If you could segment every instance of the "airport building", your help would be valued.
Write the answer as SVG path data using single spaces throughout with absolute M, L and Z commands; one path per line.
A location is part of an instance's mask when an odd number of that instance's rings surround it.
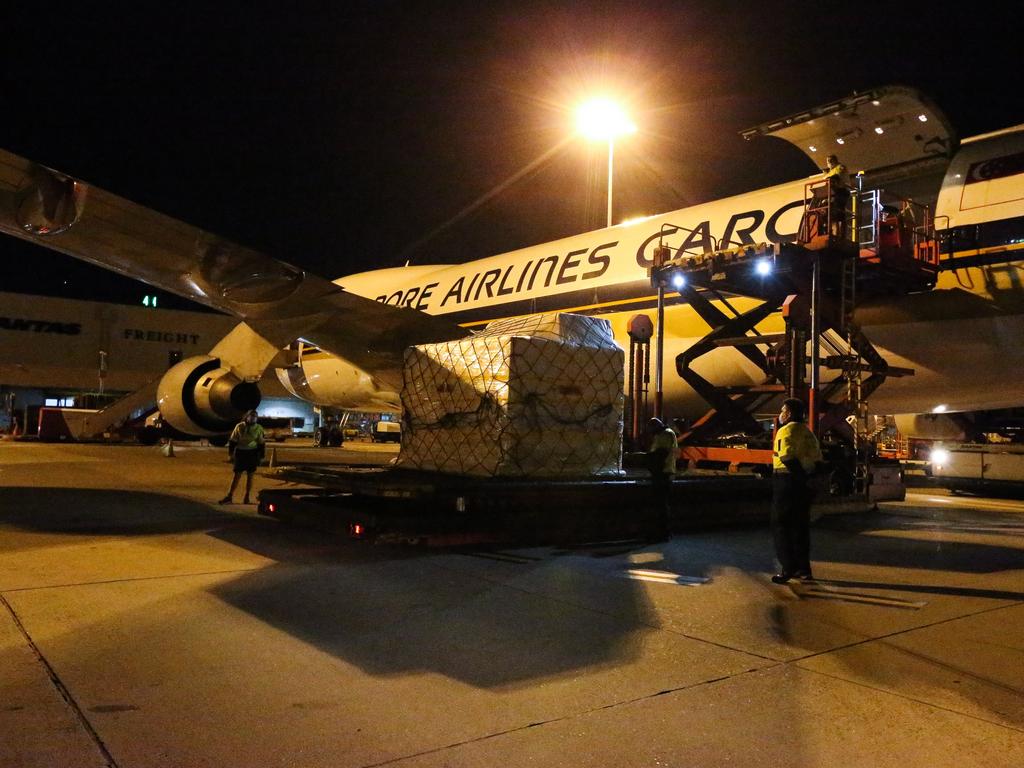
M 145 297 L 146 307 L 0 292 L 0 430 L 9 431 L 15 418 L 24 434 L 35 433 L 40 407 L 99 408 L 158 379 L 172 364 L 191 356 L 205 354 L 239 322 L 234 318 L 208 311 L 186 311 L 153 306 L 156 297 Z M 272 375 L 261 380 L 261 416 L 294 418 L 297 429 L 313 431 L 313 405 L 290 396 Z

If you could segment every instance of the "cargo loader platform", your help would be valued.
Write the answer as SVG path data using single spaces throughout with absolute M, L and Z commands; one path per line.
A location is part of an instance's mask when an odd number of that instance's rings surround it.
M 588 541 L 662 539 L 668 535 L 663 519 L 652 509 L 650 485 L 646 478 L 540 479 L 477 478 L 389 468 L 305 467 L 279 467 L 276 477 L 309 487 L 263 490 L 259 495 L 259 513 L 287 522 L 377 543 L 425 544 L 431 546 L 477 545 L 484 543 L 537 543 L 560 544 Z
M 295 525 L 367 542 L 453 547 L 487 544 L 543 544 L 562 545 L 614 541 L 652 541 L 666 538 L 670 533 L 736 524 L 767 521 L 771 496 L 770 482 L 753 474 L 688 472 L 678 475 L 673 485 L 671 510 L 667 527 L 652 503 L 650 479 L 645 471 L 630 472 L 619 478 L 555 479 L 476 478 L 389 468 L 361 468 L 336 466 L 279 466 L 273 476 L 297 486 L 260 491 L 258 513 Z M 816 508 L 818 514 L 862 510 L 870 507 L 862 503 L 856 508 L 832 499 Z

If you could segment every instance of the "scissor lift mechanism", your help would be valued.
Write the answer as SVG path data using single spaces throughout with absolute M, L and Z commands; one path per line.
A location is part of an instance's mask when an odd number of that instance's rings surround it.
M 651 276 L 654 285 L 677 291 L 711 328 L 703 338 L 676 358 L 676 371 L 711 407 L 680 436 L 681 456 L 687 459 L 761 464 L 771 462 L 771 449 L 727 449 L 728 436 L 765 437 L 756 415 L 767 413 L 770 402 L 786 395 L 812 402 L 812 422 L 820 436 L 832 431 L 856 446 L 859 430 L 846 419 L 855 415 L 859 426 L 866 414 L 865 401 L 888 377 L 912 375 L 913 370 L 889 366 L 852 319 L 857 299 L 887 293 L 904 294 L 933 288 L 938 270 L 938 250 L 927 208 L 917 216 L 924 226 L 903 229 L 903 243 L 891 237 L 892 217 L 884 216 L 879 191 L 852 192 L 844 209 L 835 211 L 828 181 L 808 183 L 799 242 L 791 244 L 747 244 L 701 253 L 675 252 L 660 242 Z M 718 386 L 694 371 L 694 363 L 705 354 L 722 347 L 732 347 L 764 373 L 763 383 L 744 386 Z M 815 325 L 813 314 L 817 315 L 817 333 L 826 354 L 818 359 L 819 366 L 837 374 L 813 391 L 806 380 L 806 366 L 818 357 L 805 351 Z M 761 334 L 756 326 L 780 310 L 786 321 L 785 333 Z M 762 302 L 746 312 L 737 312 L 728 301 L 730 296 L 751 297 Z M 727 315 L 713 300 L 733 312 Z M 819 288 L 814 301 L 816 270 Z

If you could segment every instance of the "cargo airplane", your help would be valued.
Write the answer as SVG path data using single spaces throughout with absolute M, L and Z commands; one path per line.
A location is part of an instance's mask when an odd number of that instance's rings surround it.
M 258 382 L 271 368 L 290 392 L 313 403 L 345 409 L 400 411 L 402 351 L 410 345 L 459 338 L 495 319 L 549 312 L 596 313 L 609 320 L 619 343 L 628 348 L 626 324 L 633 315 L 654 309 L 656 297 L 647 271 L 659 242 L 677 253 L 700 253 L 731 245 L 783 244 L 796 238 L 811 177 L 467 263 L 378 269 L 330 281 L 134 204 L 62 174 L 0 150 L 0 230 L 118 272 L 238 317 L 242 321 L 206 355 L 183 360 L 164 375 L 157 392 L 163 418 L 183 433 L 212 436 L 227 431 L 243 411 L 259 403 Z M 914 90 L 893 85 L 856 95 L 745 131 L 746 138 L 771 135 L 792 142 L 820 166 L 824 155 L 836 152 L 866 190 L 878 190 L 931 207 L 941 248 L 938 279 L 932 290 L 859 303 L 854 319 L 890 365 L 913 369 L 915 375 L 888 380 L 870 399 L 872 413 L 899 414 L 984 410 L 1024 405 L 1019 378 L 1024 364 L 1024 125 L 959 141 L 941 112 Z M 707 326 L 678 294 L 666 301 L 663 332 L 665 413 L 696 416 L 707 406 L 674 372 L 674 358 L 707 332 Z M 702 359 L 699 372 L 723 386 L 762 382 L 765 375 L 734 349 L 720 349 Z M 712 302 L 733 314 L 751 305 L 748 298 L 717 296 Z M 778 316 L 766 319 L 763 329 L 782 329 Z

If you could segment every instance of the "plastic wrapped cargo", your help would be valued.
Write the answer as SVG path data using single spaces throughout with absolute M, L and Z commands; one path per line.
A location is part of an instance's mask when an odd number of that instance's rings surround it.
M 572 314 L 548 314 L 493 322 L 480 332 L 462 340 L 411 347 L 405 352 L 403 389 L 404 431 L 398 463 L 401 467 L 483 477 L 581 477 L 621 475 L 624 353 L 615 342 L 607 320 Z

